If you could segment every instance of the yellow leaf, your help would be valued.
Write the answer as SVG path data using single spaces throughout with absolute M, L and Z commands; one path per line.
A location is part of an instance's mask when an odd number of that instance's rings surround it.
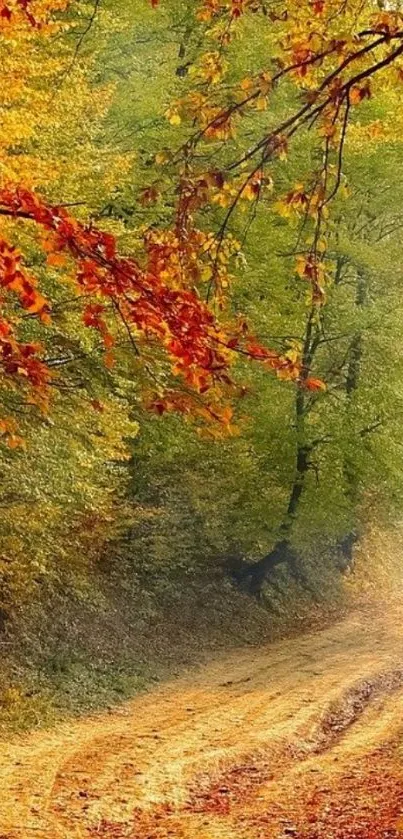
M 260 111 L 263 111 L 267 109 L 268 104 L 267 100 L 265 96 L 259 96 L 256 101 L 256 109 Z
M 180 125 L 182 120 L 181 121 L 181 116 L 176 108 L 173 107 L 168 109 L 165 113 L 166 118 L 167 118 L 171 125 Z

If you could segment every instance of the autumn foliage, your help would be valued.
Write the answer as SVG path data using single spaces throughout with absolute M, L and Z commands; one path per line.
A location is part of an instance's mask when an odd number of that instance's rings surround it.
M 399 12 L 360 11 L 358 30 L 349 35 L 341 31 L 336 0 L 295 5 L 288 1 L 272 12 L 259 0 L 204 0 L 196 4 L 195 19 L 204 29 L 212 47 L 202 53 L 192 68 L 193 88 L 167 108 L 166 117 L 173 126 L 187 125 L 187 135 L 179 151 L 159 154 L 159 166 L 174 165 L 177 179 L 175 216 L 170 227 L 145 230 L 142 255 L 120 256 L 115 238 L 91 223 L 80 222 L 64 206 L 52 206 L 27 184 L 3 179 L 0 190 L 0 214 L 19 225 L 24 223 L 47 256 L 48 265 L 64 270 L 66 258 L 78 298 L 82 298 L 82 323 L 100 334 L 107 366 L 113 366 L 116 335 L 112 320 L 119 318 L 134 352 L 141 355 L 143 341 L 159 343 L 169 359 L 172 373 L 183 381 L 186 390 L 158 392 L 148 400 L 159 412 L 174 407 L 190 412 L 196 404 L 206 416 L 220 417 L 219 403 L 232 383 L 231 366 L 240 354 L 258 361 L 284 378 L 312 391 L 321 391 L 325 384 L 310 371 L 308 354 L 293 348 L 281 352 L 265 346 L 251 335 L 242 316 L 224 314 L 232 281 L 231 266 L 242 248 L 231 232 L 231 222 L 239 204 L 255 205 L 273 194 L 280 214 L 301 222 L 295 272 L 309 290 L 308 301 L 313 319 L 324 305 L 329 277 L 327 230 L 330 203 L 343 184 L 343 151 L 351 111 L 372 96 L 377 75 L 393 64 L 399 73 L 399 60 L 403 50 L 403 23 Z M 2 299 L 12 295 L 19 305 L 11 319 L 4 313 L 1 320 L 1 361 L 5 378 L 29 387 L 29 398 L 45 409 L 51 377 L 42 344 L 19 339 L 20 320 L 29 316 L 41 322 L 44 329 L 52 322 L 52 301 L 45 296 L 34 273 L 26 267 L 23 255 L 4 235 L 0 242 Z M 226 53 L 246 15 L 268 16 L 279 36 L 280 50 L 277 59 L 255 76 L 245 78 L 233 86 L 225 84 L 229 66 Z M 270 167 L 273 161 L 286 159 L 290 143 L 297 132 L 315 126 L 321 146 L 321 163 L 306 183 L 299 183 L 284 196 L 275 186 Z M 64 0 L 2 0 L 0 11 L 2 37 L 24 38 L 30 28 L 37 37 L 46 37 L 48 22 L 69 4 Z M 294 111 L 244 149 L 235 143 L 245 120 L 269 110 L 271 98 L 280 84 L 291 80 L 299 97 Z M 206 146 L 219 147 L 228 145 L 229 158 L 222 166 L 202 167 Z M 207 205 L 220 207 L 223 214 L 219 230 L 207 230 L 199 222 L 199 215 Z M 159 197 L 157 185 L 150 184 L 138 199 L 146 207 Z
M 231 385 L 229 370 L 235 353 L 239 351 L 265 362 L 270 368 L 290 372 L 290 377 L 297 379 L 300 369 L 275 353 L 245 341 L 246 327 L 232 323 L 222 326 L 197 289 L 198 281 L 207 260 L 215 284 L 228 284 L 226 272 L 229 260 L 238 246 L 229 236 L 217 244 L 212 236 L 194 228 L 191 215 L 200 203 L 200 192 L 209 188 L 201 180 L 195 189 L 192 183 L 182 182 L 175 230 L 147 232 L 144 238 L 144 252 L 141 263 L 132 258 L 119 256 L 114 237 L 89 224 L 80 223 L 64 207 L 52 206 L 26 186 L 5 181 L 0 189 L 0 214 L 18 223 L 30 222 L 34 237 L 46 254 L 48 264 L 55 268 L 64 267 L 66 255 L 72 260 L 77 296 L 83 298 L 83 324 L 100 332 L 108 367 L 114 364 L 113 349 L 115 341 L 110 314 L 117 315 L 124 325 L 135 353 L 140 352 L 137 344 L 142 338 L 159 342 L 170 358 L 174 375 L 180 375 L 191 390 L 201 395 L 220 383 Z M 44 407 L 48 397 L 48 386 L 53 374 L 48 369 L 42 344 L 19 341 L 19 316 L 9 319 L 4 315 L 1 324 L 1 356 L 4 375 L 30 387 L 30 399 Z M 23 318 L 29 316 L 37 318 L 45 327 L 51 323 L 53 303 L 42 294 L 38 280 L 24 265 L 24 258 L 18 249 L 4 238 L 1 242 L 1 284 L 4 295 L 15 295 Z M 14 30 L 17 37 L 23 23 L 40 32 L 50 13 L 65 9 L 65 2 L 42 3 L 29 0 L 18 0 L 3 5 L 1 16 L 7 37 Z M 175 406 L 189 412 L 190 398 L 182 394 L 165 399 L 160 395 L 155 402 L 158 411 Z M 208 406 L 203 415 L 221 418 L 218 404 L 213 410 Z M 154 200 L 150 192 L 143 200 Z
M 331 265 L 327 257 L 330 206 L 337 193 L 349 194 L 343 167 L 344 151 L 349 124 L 356 108 L 376 95 L 380 96 L 402 78 L 403 15 L 397 10 L 375 11 L 370 4 L 357 5 L 353 2 L 342 6 L 335 0 L 296 4 L 288 0 L 272 9 L 260 0 L 202 0 L 196 10 L 196 18 L 206 25 L 211 47 L 201 55 L 192 71 L 197 83 L 186 95 L 172 103 L 165 115 L 172 125 L 180 126 L 184 121 L 191 127 L 183 151 L 193 191 L 202 203 L 214 202 L 226 209 L 218 236 L 222 242 L 239 204 L 248 201 L 256 204 L 270 201 L 273 194 L 279 214 L 298 223 L 300 229 L 295 250 L 295 273 L 308 287 L 312 311 L 318 312 L 326 301 L 326 287 L 332 282 Z M 243 19 L 253 14 L 262 23 L 268 20 L 278 45 L 275 55 L 259 73 L 244 78 L 232 85 L 228 83 L 231 67 L 226 56 L 232 43 L 242 36 Z M 273 180 L 273 169 L 278 161 L 286 161 L 295 136 L 312 128 L 316 131 L 318 164 L 306 180 L 283 195 Z M 263 112 L 270 111 L 271 101 L 291 81 L 297 94 L 295 106 L 267 131 L 258 128 L 246 146 L 242 147 L 243 129 Z M 198 160 L 206 155 L 208 146 L 219 149 L 222 142 L 228 146 L 228 157 L 220 172 L 215 169 L 201 172 Z M 308 375 L 302 358 L 302 379 Z

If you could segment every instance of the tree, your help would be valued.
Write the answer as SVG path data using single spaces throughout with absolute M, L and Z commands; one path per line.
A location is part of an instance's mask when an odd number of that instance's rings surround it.
M 324 346 L 335 339 L 324 337 L 329 289 L 340 280 L 329 206 L 347 183 L 343 163 L 350 121 L 355 123 L 357 108 L 376 94 L 383 107 L 382 120 L 371 121 L 371 111 L 367 109 L 368 130 L 379 139 L 394 136 L 391 118 L 396 121 L 389 88 L 399 76 L 402 37 L 400 13 L 344 6 L 340 15 L 333 3 L 308 5 L 302 10 L 289 3 L 271 13 L 262 3 L 205 2 L 199 5 L 200 30 L 218 47 L 198 56 L 189 71 L 187 89 L 166 112 L 167 119 L 181 131 L 180 149 L 165 153 L 163 164 L 172 174 L 179 160 L 181 184 L 176 209 L 184 239 L 200 223 L 214 229 L 219 252 L 228 231 L 235 231 L 238 241 L 244 237 L 236 221 L 236 212 L 249 202 L 253 208 L 245 226 L 250 237 L 250 222 L 257 219 L 258 205 L 270 203 L 270 192 L 280 213 L 300 221 L 296 250 L 296 274 L 311 289 L 304 330 L 297 329 L 298 350 L 290 349 L 296 367 L 295 422 L 296 433 L 295 468 L 285 513 L 278 529 L 279 539 L 268 555 L 242 572 L 258 590 L 268 571 L 278 563 L 287 561 L 294 566 L 296 557 L 289 539 L 309 475 L 318 469 L 316 453 L 330 440 L 325 428 L 317 438 L 310 434 L 306 424 L 318 398 L 308 392 L 322 389 L 326 377 L 310 373 Z M 290 141 L 301 136 L 310 149 L 307 166 L 302 164 L 297 174 L 299 183 L 289 186 L 280 199 L 277 184 L 286 179 L 277 161 L 291 153 Z M 354 334 L 347 352 L 346 391 L 349 402 L 358 385 L 362 335 Z M 228 282 L 214 252 L 206 279 L 206 298 L 225 299 Z M 342 470 L 347 483 L 346 492 L 351 507 L 357 507 L 359 494 L 347 452 Z M 242 76 L 242 43 L 250 63 L 250 42 L 253 37 L 255 69 Z M 351 553 L 354 530 L 340 538 L 340 547 Z M 377 419 L 357 431 L 363 438 L 380 427 Z M 363 281 L 358 279 L 358 292 L 350 307 L 363 304 Z M 344 37 L 345 22 L 355 25 L 352 39 Z M 344 375 L 344 364 L 336 368 L 336 377 Z M 318 129 L 310 141 L 305 129 Z M 251 356 L 254 351 L 253 343 L 248 346 Z M 222 208 L 221 213 L 214 211 L 214 205 Z M 258 49 L 264 42 L 265 52 Z

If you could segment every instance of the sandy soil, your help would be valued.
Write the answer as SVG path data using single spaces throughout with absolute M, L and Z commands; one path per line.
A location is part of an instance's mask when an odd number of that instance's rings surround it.
M 67 723 L 55 730 L 35 732 L 0 744 L 0 839 L 168 839 L 281 839 L 286 837 L 382 839 L 403 836 L 403 609 L 384 607 L 380 614 L 360 612 L 327 629 L 260 648 L 253 647 L 235 652 L 106 714 Z

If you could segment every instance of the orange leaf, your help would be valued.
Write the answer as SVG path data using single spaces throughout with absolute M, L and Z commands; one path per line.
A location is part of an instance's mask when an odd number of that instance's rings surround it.
M 57 253 L 50 253 L 47 258 L 47 265 L 55 267 L 64 267 L 66 264 L 66 258 L 63 254 Z
M 308 390 L 313 391 L 324 391 L 327 389 L 325 384 L 322 380 L 315 378 L 307 378 L 303 383 Z

